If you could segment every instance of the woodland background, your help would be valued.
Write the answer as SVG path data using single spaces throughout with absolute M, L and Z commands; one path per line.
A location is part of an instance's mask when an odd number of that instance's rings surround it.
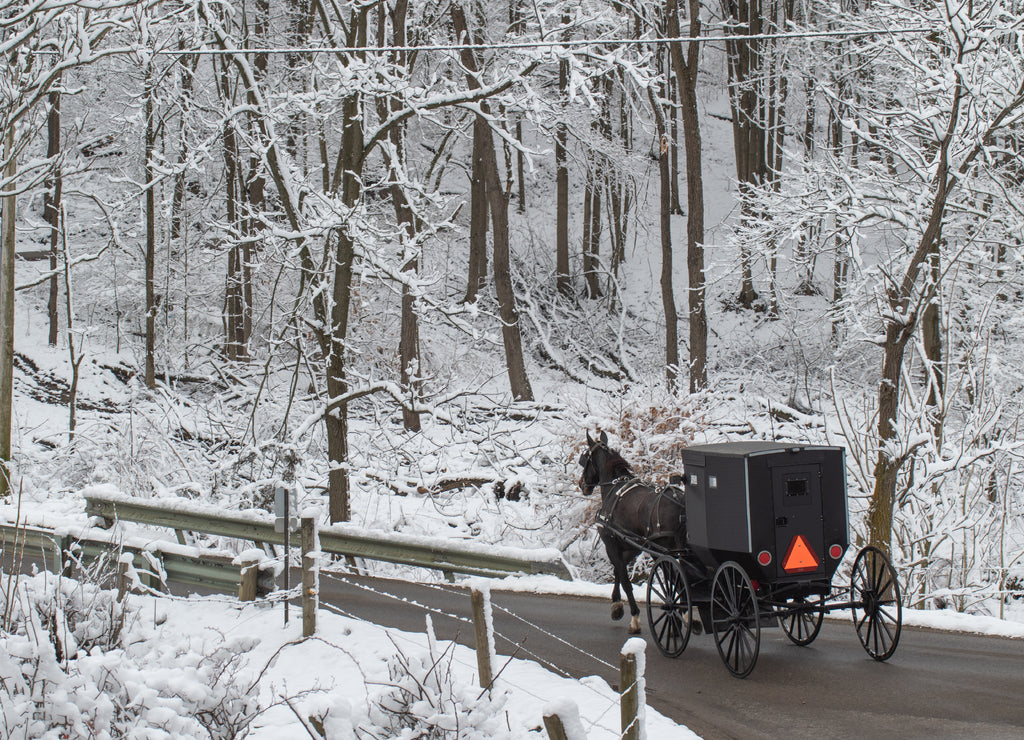
M 483 541 L 557 545 L 583 574 L 598 577 L 605 566 L 592 531 L 592 504 L 579 496 L 575 463 L 587 429 L 602 428 L 643 475 L 664 482 L 690 441 L 770 438 L 845 446 L 854 537 L 890 549 L 907 580 L 907 603 L 1002 615 L 1022 597 L 1022 243 L 1024 239 L 1024 5 L 1018 0 L 623 2 L 595 0 L 472 2 L 269 0 L 247 2 L 1 1 L 0 10 L 0 119 L 3 201 L 0 297 L 0 482 L 2 493 L 72 510 L 75 491 L 99 481 L 140 496 L 179 496 L 268 509 L 279 480 L 328 503 L 329 520 Z

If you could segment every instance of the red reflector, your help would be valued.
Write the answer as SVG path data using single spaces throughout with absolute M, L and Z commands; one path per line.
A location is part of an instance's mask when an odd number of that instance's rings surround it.
M 751 581 L 751 586 L 752 588 L 755 592 L 760 590 L 760 584 L 758 580 L 754 579 L 752 580 Z
M 762 566 L 766 566 L 770 564 L 772 560 L 772 556 L 770 552 L 765 549 L 758 554 L 757 559 L 758 563 Z
M 782 562 L 783 569 L 787 572 L 804 572 L 817 570 L 820 562 L 817 556 L 803 535 L 797 535 L 793 539 Z
M 830 557 L 837 560 L 841 558 L 844 553 L 844 548 L 837 544 L 835 544 L 830 547 L 829 553 Z

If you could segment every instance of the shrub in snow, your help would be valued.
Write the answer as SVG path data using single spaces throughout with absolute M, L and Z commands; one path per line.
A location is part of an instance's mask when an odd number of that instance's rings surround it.
M 137 613 L 117 601 L 114 593 L 92 585 L 43 573 L 32 578 L 0 577 L 0 612 L 4 617 L 0 632 L 0 737 L 63 738 L 180 737 L 222 739 L 243 737 L 260 708 L 252 684 L 239 668 L 245 653 L 253 647 L 252 641 L 226 641 L 209 654 L 191 649 L 187 642 L 170 645 L 148 639 Z
M 355 729 L 354 736 L 360 740 L 383 737 L 394 738 L 422 738 L 426 740 L 496 740 L 512 737 L 504 711 L 507 695 L 499 690 L 483 691 L 474 683 L 472 671 L 458 671 L 453 664 L 453 643 L 439 653 L 431 640 L 431 649 L 416 655 L 396 647 L 396 652 L 389 662 L 390 681 L 382 685 L 379 694 L 370 697 L 368 718 Z

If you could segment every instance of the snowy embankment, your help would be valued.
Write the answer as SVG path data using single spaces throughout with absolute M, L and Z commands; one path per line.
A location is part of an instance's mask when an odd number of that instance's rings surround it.
M 477 685 L 475 656 L 470 649 L 434 637 L 428 616 L 422 633 L 401 632 L 322 610 L 317 637 L 302 640 L 299 619 L 282 628 L 282 611 L 265 604 L 241 604 L 226 597 L 176 598 L 129 595 L 122 606 L 113 599 L 112 592 L 42 573 L 0 590 L 17 597 L 5 614 L 17 627 L 0 639 L 0 732 L 4 737 L 21 728 L 31 737 L 241 737 L 260 738 L 325 737 L 334 740 L 416 736 L 428 728 L 437 737 L 483 740 L 537 737 L 545 707 L 555 698 L 562 706 L 577 705 L 588 739 L 618 738 L 619 698 L 606 682 L 596 677 L 574 680 L 557 676 L 534 662 L 497 656 L 500 673 L 489 694 Z M 645 716 L 647 737 L 669 740 L 697 737 L 648 707 Z

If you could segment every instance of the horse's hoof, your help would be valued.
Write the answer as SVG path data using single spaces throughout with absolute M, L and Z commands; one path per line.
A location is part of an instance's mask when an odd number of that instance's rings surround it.
M 616 621 L 621 620 L 624 616 L 624 607 L 622 602 L 616 602 L 612 604 L 611 615 L 612 619 Z
M 640 622 L 639 617 L 635 616 L 631 620 L 630 625 L 627 633 L 633 635 L 641 633 L 641 626 Z

